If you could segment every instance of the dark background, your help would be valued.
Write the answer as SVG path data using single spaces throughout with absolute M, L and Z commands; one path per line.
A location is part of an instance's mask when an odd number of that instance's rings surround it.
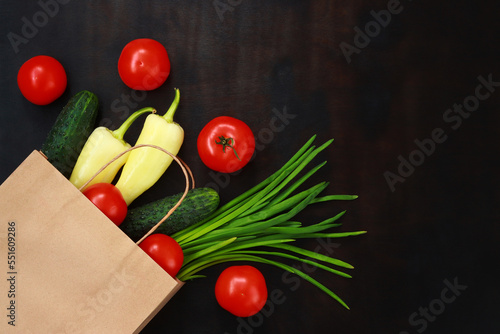
M 447 109 L 473 100 L 481 77 L 500 83 L 498 1 L 401 1 L 384 27 L 377 25 L 373 14 L 399 3 L 392 1 L 234 1 L 64 1 L 53 7 L 54 1 L 1 1 L 0 6 L 0 181 L 4 180 L 32 150 L 39 149 L 60 110 L 71 96 L 82 89 L 93 91 L 100 99 L 99 122 L 115 129 L 130 112 L 149 105 L 165 111 L 173 99 L 173 87 L 181 88 L 181 103 L 175 119 L 186 131 L 186 139 L 179 155 L 192 167 L 198 186 L 217 183 L 223 203 L 260 181 L 280 167 L 311 135 L 318 134 L 317 144 L 335 137 L 335 143 L 316 160 L 329 160 L 314 179 L 330 181 L 329 194 L 359 194 L 357 201 L 319 205 L 301 214 L 303 223 L 319 221 L 347 209 L 339 231 L 368 230 L 366 235 L 333 241 L 334 255 L 354 265 L 351 280 L 317 270 L 310 274 L 339 294 L 352 307 L 349 312 L 306 281 L 295 284 L 285 281 L 277 268 L 259 265 L 271 291 L 282 290 L 285 300 L 271 310 L 242 322 L 217 306 L 213 292 L 215 280 L 226 264 L 205 271 L 207 278 L 187 283 L 147 326 L 143 333 L 492 333 L 497 332 L 500 291 L 497 278 L 499 230 L 498 197 L 500 86 L 480 90 L 482 94 L 490 93 L 462 122 L 446 120 Z M 220 179 L 203 166 L 196 152 L 196 136 L 207 121 L 222 114 L 244 119 L 254 131 L 260 145 L 253 160 L 240 174 Z M 173 69 L 166 83 L 158 89 L 147 93 L 133 92 L 121 82 L 116 67 L 121 48 L 134 38 L 151 37 L 166 45 Z M 42 53 L 58 58 L 68 73 L 68 88 L 62 97 L 48 106 L 35 106 L 22 97 L 15 82 L 18 69 L 26 60 Z M 141 197 L 138 204 L 183 190 L 181 172 L 172 167 L 156 186 Z M 397 174 L 401 159 L 417 159 L 417 166 L 391 188 L 386 179 L 387 172 Z M 37 31 L 15 50 L 7 36 L 22 35 L 23 24 L 39 19 Z M 425 156 L 414 141 L 426 141 L 439 127 L 445 134 Z M 277 112 L 290 114 L 287 126 L 269 136 L 270 122 Z M 340 45 L 357 45 L 359 50 L 346 58 Z M 130 129 L 125 138 L 133 143 L 140 129 L 139 124 Z M 317 239 L 299 243 L 310 250 L 321 245 Z M 373 29 L 369 40 L 355 37 L 367 27 Z M 52 4 L 50 15 L 44 15 L 42 3 Z M 460 285 L 455 295 L 446 283 Z

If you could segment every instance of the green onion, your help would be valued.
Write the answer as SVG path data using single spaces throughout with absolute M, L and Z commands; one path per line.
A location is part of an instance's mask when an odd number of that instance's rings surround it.
M 347 304 L 331 290 L 310 276 L 299 270 L 277 260 L 281 258 L 312 265 L 342 277 L 350 278 L 352 276 L 331 266 L 347 269 L 353 269 L 352 265 L 338 259 L 291 245 L 297 238 L 337 238 L 361 235 L 367 231 L 343 232 L 328 232 L 327 230 L 340 226 L 336 221 L 344 215 L 345 210 L 321 222 L 304 226 L 299 222 L 291 220 L 299 213 L 312 204 L 329 201 L 357 199 L 357 195 L 334 195 L 318 196 L 328 187 L 328 182 L 321 182 L 301 191 L 297 190 L 327 162 L 323 162 L 308 170 L 304 170 L 317 155 L 331 144 L 333 139 L 318 147 L 313 146 L 314 135 L 288 162 L 276 172 L 255 186 L 221 207 L 204 220 L 176 233 L 172 236 L 182 247 L 184 254 L 184 263 L 177 276 L 178 280 L 185 281 L 202 277 L 198 272 L 217 264 L 235 261 L 257 262 L 272 265 L 299 276 L 316 286 L 348 309 Z

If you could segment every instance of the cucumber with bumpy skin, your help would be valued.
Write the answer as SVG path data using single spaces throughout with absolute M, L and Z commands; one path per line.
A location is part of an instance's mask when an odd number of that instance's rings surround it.
M 218 193 L 213 188 L 195 188 L 189 190 L 186 196 L 179 207 L 155 230 L 155 233 L 161 233 L 170 235 L 185 228 L 201 221 L 217 209 L 220 201 Z M 133 240 L 137 241 L 141 238 L 164 217 L 173 206 L 177 204 L 183 193 L 179 193 L 129 210 L 125 219 L 119 227 Z
M 98 100 L 95 94 L 88 91 L 84 90 L 71 97 L 58 116 L 45 141 L 42 146 L 41 150 L 45 155 L 50 163 L 57 169 L 67 178 L 69 178 L 84 144 L 94 129 L 98 110 Z

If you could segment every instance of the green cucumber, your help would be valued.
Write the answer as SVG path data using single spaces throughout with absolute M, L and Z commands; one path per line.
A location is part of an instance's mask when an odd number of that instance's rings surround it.
M 45 141 L 42 146 L 41 150 L 51 164 L 67 178 L 69 178 L 84 144 L 94 129 L 98 110 L 98 100 L 95 94 L 85 90 L 73 96 L 64 107 L 58 116 Z
M 170 235 L 185 228 L 203 220 L 218 208 L 220 200 L 218 193 L 213 188 L 195 188 L 189 190 L 186 196 L 179 207 L 156 229 L 155 233 L 161 233 Z M 119 227 L 133 240 L 137 241 L 141 238 L 165 216 L 172 207 L 174 207 L 184 193 L 179 193 L 129 210 L 125 219 Z

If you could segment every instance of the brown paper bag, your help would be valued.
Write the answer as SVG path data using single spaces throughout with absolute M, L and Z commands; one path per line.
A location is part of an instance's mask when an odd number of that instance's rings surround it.
M 80 333 L 119 334 L 138 333 L 182 286 L 182 282 L 173 279 L 86 198 L 38 152 L 34 151 L 9 177 L 0 187 L 0 282 L 0 304 L 2 311 L 0 333 L 34 333 L 39 334 Z

